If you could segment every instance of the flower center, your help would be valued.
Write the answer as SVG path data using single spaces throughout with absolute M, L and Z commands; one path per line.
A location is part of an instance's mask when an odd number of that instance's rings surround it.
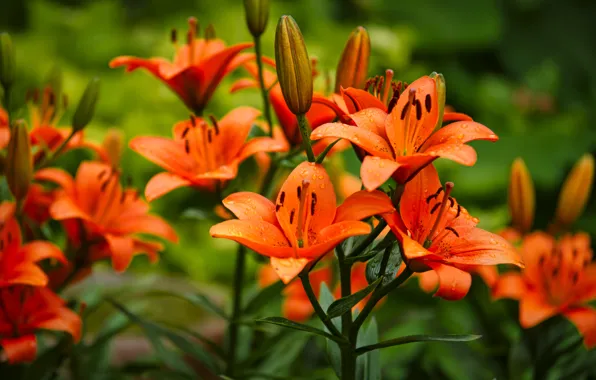
M 434 200 L 434 203 L 430 210 L 431 216 L 436 214 L 433 225 L 428 234 L 424 239 L 421 235 L 420 241 L 423 241 L 424 248 L 428 248 L 434 243 L 438 243 L 451 232 L 459 238 L 459 233 L 452 227 L 448 225 L 451 223 L 461 215 L 462 209 L 460 205 L 456 203 L 454 199 L 450 195 L 454 185 L 452 182 L 447 182 L 443 187 L 439 187 L 435 193 L 427 198 L 426 202 L 429 206 Z M 446 210 L 457 207 L 457 210 L 453 218 Z M 443 195 L 441 201 L 437 200 L 441 194 Z
M 200 174 L 212 171 L 216 169 L 220 166 L 220 160 L 219 153 L 214 143 L 218 138 L 220 134 L 220 130 L 216 120 L 213 116 L 209 116 L 213 126 L 211 127 L 201 118 L 198 122 L 196 117 L 191 114 L 190 121 L 190 125 L 183 130 L 181 137 L 184 141 L 184 146 L 185 152 L 193 158 L 199 169 Z
M 58 101 L 62 101 L 62 109 L 66 108 L 68 104 L 68 100 L 66 95 L 62 95 L 62 99 L 56 99 L 57 95 L 52 88 L 48 86 L 43 91 L 40 98 L 39 90 L 37 89 L 31 90 L 27 92 L 26 97 L 29 106 L 31 117 L 32 127 L 35 128 L 42 126 L 51 126 L 58 119 L 59 113 L 56 111 L 59 109 L 59 105 Z
M 369 92 L 376 97 L 387 106 L 388 110 L 389 114 L 395 106 L 402 91 L 408 86 L 407 83 L 399 81 L 393 81 L 394 74 L 393 70 L 387 69 L 385 76 L 377 76 L 369 78 L 366 82 L 364 90 Z M 391 92 L 391 97 L 388 96 Z

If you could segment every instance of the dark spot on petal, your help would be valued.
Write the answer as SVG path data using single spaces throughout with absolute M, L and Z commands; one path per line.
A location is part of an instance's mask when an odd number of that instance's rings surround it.
M 280 204 L 276 204 L 276 209 L 275 207 L 276 212 L 280 210 L 279 209 L 281 208 L 281 205 Z
M 579 279 L 579 273 L 577 272 L 575 272 L 572 277 L 573 284 L 577 284 L 577 283 Z
M 297 189 L 297 196 L 300 201 L 301 198 L 301 186 L 298 186 Z
M 416 110 L 416 116 L 417 120 L 421 120 L 422 118 L 422 109 L 420 101 L 417 99 L 415 100 Z
M 454 234 L 459 238 L 460 237 L 456 230 L 453 228 L 448 226 L 444 228 L 449 231 L 450 231 Z
M 212 130 L 210 129 L 207 131 L 208 143 L 211 143 L 212 141 Z
M 312 195 L 311 206 L 311 215 L 314 215 L 317 202 L 317 197 L 315 193 L 313 191 Z
M 190 148 L 189 141 L 187 138 L 185 141 L 185 151 L 188 155 L 190 152 Z
M 404 109 L 403 107 L 400 117 L 401 120 L 404 120 L 406 116 L 406 114 L 409 108 L 409 103 L 407 103 L 404 105 Z
M 453 198 L 452 197 L 448 197 L 449 203 L 450 201 L 450 206 L 451 208 L 455 206 L 454 205 L 455 203 Z
M 280 204 L 283 206 L 285 199 L 285 192 L 282 191 L 280 195 Z
M 188 133 L 190 129 L 189 127 L 186 127 L 181 135 L 181 138 L 184 139 Z
M 107 174 L 107 169 L 102 170 L 99 174 L 98 173 L 97 179 L 100 180 Z
M 457 208 L 457 213 L 455 218 L 459 217 L 461 212 L 461 207 L 458 203 Z
M 430 215 L 431 213 L 431 215 L 435 213 L 440 206 L 442 204 L 439 202 L 435 204 L 431 210 Z
M 293 221 L 295 213 L 295 209 L 292 209 L 290 215 L 290 224 L 293 224 Z
M 427 111 L 428 112 L 430 113 L 432 106 L 432 102 L 430 94 L 426 94 L 425 99 L 425 107 Z

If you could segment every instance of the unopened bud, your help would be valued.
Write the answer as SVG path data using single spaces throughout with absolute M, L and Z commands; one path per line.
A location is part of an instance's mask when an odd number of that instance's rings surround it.
M 15 66 L 16 66 L 13 46 L 11 38 L 8 33 L 0 33 L 0 83 L 4 87 L 5 91 L 13 84 L 15 75 Z
M 594 157 L 589 154 L 584 154 L 574 166 L 563 184 L 559 198 L 555 217 L 558 225 L 563 226 L 569 226 L 580 216 L 584 209 L 590 195 L 594 177 Z
M 29 186 L 31 182 L 33 169 L 29 136 L 25 120 L 17 120 L 13 125 L 11 131 L 11 135 L 7 150 L 7 155 L 5 165 L 5 175 L 10 190 L 16 200 L 20 201 L 24 200 L 28 192 Z
M 359 26 L 351 33 L 345 46 L 338 64 L 336 75 L 335 88 L 335 92 L 339 93 L 341 87 L 346 88 L 350 87 L 362 89 L 367 78 L 369 61 L 371 49 L 371 43 L 368 33 L 364 27 Z
M 119 167 L 120 162 L 124 146 L 124 133 L 120 130 L 114 128 L 110 128 L 107 133 L 102 144 L 107 156 L 108 160 L 112 167 L 116 168 Z
M 286 16 L 281 17 L 277 26 L 275 41 L 275 46 L 276 68 L 279 82 L 284 98 L 289 109 L 295 114 L 304 114 L 310 109 L 313 95 L 313 83 L 311 65 L 302 34 L 295 20 L 290 16 Z
M 435 129 L 441 128 L 443 121 L 443 117 L 445 109 L 446 99 L 446 87 L 445 80 L 443 75 L 439 73 L 433 72 L 430 76 L 435 82 L 437 93 L 438 117 L 437 123 Z
M 251 34 L 255 37 L 259 37 L 265 30 L 267 25 L 269 13 L 269 0 L 244 0 L 245 13 L 246 19 L 247 24 Z
M 73 132 L 77 132 L 81 130 L 90 122 L 93 117 L 99 94 L 100 83 L 99 78 L 92 78 L 88 84 L 78 104 L 72 120 L 72 128 Z
M 533 182 L 528 170 L 524 162 L 521 158 L 517 158 L 512 165 L 508 192 L 509 208 L 513 227 L 519 232 L 524 234 L 530 231 L 532 227 L 535 211 L 535 192 Z

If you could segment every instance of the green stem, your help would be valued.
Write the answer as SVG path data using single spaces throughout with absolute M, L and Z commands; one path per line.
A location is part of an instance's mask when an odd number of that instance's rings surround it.
M 310 126 L 308 125 L 308 121 L 304 113 L 296 115 L 303 142 L 303 147 L 306 152 L 307 156 L 309 162 L 315 162 L 315 156 L 312 147 L 310 137 Z
M 377 238 L 387 225 L 386 221 L 382 219 L 379 223 L 367 237 L 365 240 L 364 240 L 350 252 L 349 256 L 357 256 L 365 250 L 369 245 L 373 243 L 376 238 Z
M 37 170 L 42 169 L 48 166 L 57 158 L 58 158 L 63 151 L 66 147 L 69 141 L 73 138 L 76 133 L 74 130 L 73 130 L 54 152 L 51 156 L 47 156 L 47 154 L 45 157 L 36 169 Z
M 333 335 L 340 337 L 342 337 L 342 335 L 338 330 L 333 323 L 327 316 L 326 312 L 322 308 L 312 288 L 309 277 L 309 270 L 304 270 L 299 276 L 302 283 L 304 289 L 307 295 L 309 300 L 313 307 L 315 312 L 319 318 Z
M 234 291 L 233 300 L 233 308 L 230 322 L 228 327 L 229 331 L 228 335 L 229 339 L 228 353 L 226 369 L 226 375 L 233 377 L 236 364 L 237 344 L 239 328 L 238 322 L 241 316 L 242 302 L 242 295 L 246 258 L 246 250 L 244 246 L 240 245 L 238 248 L 236 256 L 235 272 L 233 286 Z
M 350 334 L 350 341 L 356 341 L 360 327 L 361 327 L 370 313 L 376 305 L 382 298 L 405 282 L 413 273 L 410 268 L 406 266 L 405 270 L 400 275 L 385 286 L 380 286 L 372 293 L 371 297 L 363 309 L 354 322 Z
M 262 54 L 261 47 L 261 42 L 260 37 L 254 37 L 254 46 L 256 57 L 258 71 L 258 75 L 263 102 L 264 115 L 269 127 L 269 135 L 272 136 L 273 134 L 273 129 L 274 125 L 272 121 L 270 104 L 268 94 L 268 90 L 265 85 L 263 70 Z
M 356 360 L 355 347 L 356 342 L 349 340 L 349 337 L 352 326 L 352 312 L 347 312 L 342 315 L 342 335 L 348 340 L 349 344 L 342 346 L 340 344 L 341 360 L 341 379 L 343 380 L 347 379 L 351 380 L 355 379 Z M 343 298 L 349 296 L 351 293 L 351 276 L 352 264 L 350 261 L 346 262 L 345 257 L 345 253 L 340 244 L 336 248 L 339 265 L 341 296 Z

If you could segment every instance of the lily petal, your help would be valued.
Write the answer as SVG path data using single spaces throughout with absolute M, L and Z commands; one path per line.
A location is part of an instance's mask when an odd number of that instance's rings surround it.
M 258 137 L 252 139 L 245 144 L 242 148 L 238 154 L 237 159 L 240 163 L 241 162 L 250 156 L 256 153 L 263 152 L 282 152 L 287 151 L 288 145 L 281 142 L 272 138 L 264 137 Z
M 36 323 L 37 328 L 50 330 L 67 332 L 72 336 L 75 342 L 80 341 L 81 334 L 82 322 L 79 315 L 66 307 L 61 307 L 53 310 L 54 316 Z
M 423 153 L 432 156 L 449 159 L 465 166 L 472 166 L 476 163 L 477 157 L 477 153 L 471 146 L 463 144 L 458 144 L 447 143 L 443 144 L 430 146 Z
M 251 127 L 256 119 L 261 113 L 257 108 L 243 106 L 235 108 L 224 116 L 218 123 L 219 130 L 220 132 L 218 138 L 214 140 L 218 144 L 217 148 L 222 158 L 223 162 L 229 162 L 238 156 L 250 132 Z
M 331 250 L 338 244 L 349 237 L 369 234 L 371 231 L 371 226 L 365 222 L 348 220 L 333 224 L 321 230 L 317 237 L 317 242 L 310 251 L 307 247 L 300 250 L 300 256 L 304 257 L 317 258 L 323 254 Z
M 461 113 L 453 112 L 445 112 L 443 116 L 443 122 L 466 121 L 473 121 L 473 119 L 469 116 L 465 114 Z
M 48 168 L 39 170 L 35 174 L 34 179 L 38 181 L 45 181 L 54 183 L 61 187 L 69 196 L 74 196 L 75 192 L 75 187 L 73 179 L 71 175 L 65 171 L 61 169 L 55 168 Z
M 444 299 L 454 301 L 462 299 L 468 292 L 471 285 L 472 279 L 470 274 L 454 267 L 434 262 L 428 262 L 424 262 L 436 272 L 439 280 L 439 287 L 434 295 L 434 296 L 443 298 Z
M 588 350 L 596 346 L 596 309 L 586 306 L 584 307 L 574 307 L 564 312 L 563 315 L 569 319 L 576 327 L 584 339 L 584 343 Z
M 43 241 L 33 241 L 26 244 L 21 247 L 20 252 L 24 260 L 31 261 L 35 262 L 50 258 L 56 259 L 63 264 L 66 264 L 68 261 L 61 250 L 55 245 L 51 243 Z
M 400 166 L 393 175 L 394 180 L 399 184 L 403 184 L 407 183 L 418 176 L 419 172 L 431 164 L 438 156 L 424 153 L 425 154 L 416 153 L 416 154 L 405 156 L 400 156 L 395 159 L 400 165 Z
M 270 223 L 252 219 L 254 220 L 229 220 L 215 225 L 210 228 L 210 233 L 212 237 L 230 239 L 242 244 L 260 254 L 271 257 L 286 258 L 291 257 L 295 254 L 295 250 L 291 248 L 288 241 L 280 229 L 276 226 Z
M 340 88 L 340 91 L 343 98 L 348 109 L 350 114 L 354 113 L 367 108 L 377 108 L 382 110 L 386 112 L 387 108 L 383 102 L 373 95 L 367 91 L 350 87 L 346 89 Z
M 506 273 L 500 276 L 492 290 L 492 294 L 493 298 L 497 299 L 502 298 L 509 298 L 518 300 L 522 299 L 524 294 L 528 291 L 526 283 L 521 275 L 517 273 L 513 273 L 509 272 L 511 273 Z
M 357 112 L 349 115 L 349 116 L 359 128 L 362 128 L 370 131 L 377 135 L 381 136 L 383 139 L 387 139 L 385 128 L 385 121 L 388 116 L 386 112 L 381 109 L 377 108 L 367 108 Z
M 74 219 L 82 219 L 87 221 L 91 221 L 91 217 L 85 212 L 69 197 L 64 196 L 57 199 L 50 207 L 50 213 L 53 219 L 57 220 Z
M 130 141 L 129 145 L 131 149 L 138 153 L 150 161 L 158 165 L 168 171 L 184 177 L 190 176 L 194 173 L 196 165 L 195 161 L 185 152 L 184 145 L 167 138 L 159 137 L 136 137 Z
M 0 343 L 9 362 L 9 363 L 14 364 L 18 363 L 31 362 L 35 360 L 37 353 L 37 343 L 35 335 L 31 334 L 20 336 L 21 337 L 0 339 Z
M 394 208 L 392 202 L 386 194 L 380 191 L 358 191 L 347 198 L 337 209 L 334 223 L 349 220 L 361 220 L 368 217 L 394 211 Z
M 168 240 L 174 242 L 178 242 L 178 237 L 174 229 L 166 222 L 161 218 L 157 216 L 145 214 L 146 215 L 138 215 L 128 218 L 123 217 L 119 219 L 111 226 L 109 228 L 114 231 L 118 231 L 118 233 L 124 235 L 141 233 L 154 235 Z
M 311 132 L 311 140 L 318 140 L 327 137 L 343 138 L 348 140 L 365 150 L 372 155 L 388 159 L 393 159 L 392 151 L 390 147 L 387 143 L 384 138 L 368 130 L 354 126 L 340 123 L 328 123 L 320 126 Z
M 470 141 L 481 140 L 485 140 L 494 142 L 498 140 L 498 136 L 491 130 L 485 126 L 479 123 L 471 121 L 459 121 L 448 125 L 438 130 L 429 137 L 420 150 L 425 151 L 434 145 L 451 144 L 464 144 Z
M 128 236 L 118 236 L 110 234 L 104 235 L 109 247 L 111 254 L 113 269 L 118 272 L 122 272 L 126 270 L 130 264 L 132 260 L 134 249 L 134 241 L 132 237 Z
M 193 183 L 188 180 L 177 175 L 169 172 L 162 172 L 152 177 L 147 184 L 145 190 L 145 198 L 150 202 L 162 196 L 171 191 L 181 187 L 191 186 Z
M 277 218 L 275 214 L 275 205 L 268 199 L 260 194 L 249 192 L 238 192 L 230 195 L 223 200 L 224 206 L 231 211 L 238 219 L 245 220 L 262 220 L 277 226 Z
M 401 165 L 392 159 L 381 158 L 376 156 L 365 156 L 361 166 L 360 173 L 364 187 L 369 191 L 372 191 L 383 185 L 395 172 Z
M 311 260 L 304 258 L 281 258 L 271 257 L 271 264 L 275 271 L 278 275 L 284 284 L 288 284 L 291 280 L 297 276 L 308 263 Z
M 527 291 L 520 300 L 519 305 L 520 323 L 523 328 L 529 328 L 535 326 L 545 320 L 559 313 L 559 308 L 550 304 L 544 299 L 544 295 L 535 291 Z

